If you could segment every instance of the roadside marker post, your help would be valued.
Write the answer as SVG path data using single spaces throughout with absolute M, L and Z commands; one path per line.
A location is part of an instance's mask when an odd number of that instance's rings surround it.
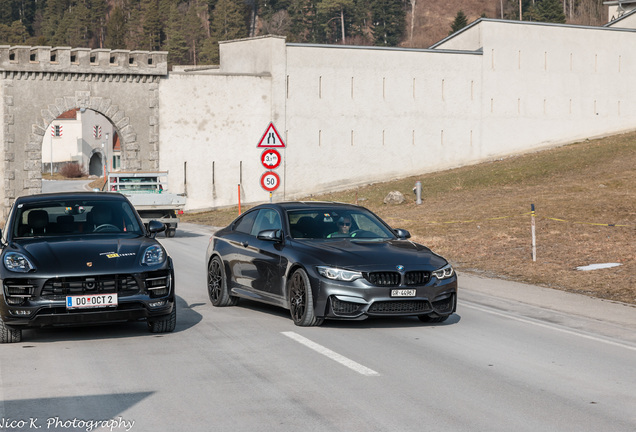
M 535 217 L 535 205 L 531 203 L 531 223 L 532 245 L 532 258 L 533 262 L 536 262 L 536 238 Z

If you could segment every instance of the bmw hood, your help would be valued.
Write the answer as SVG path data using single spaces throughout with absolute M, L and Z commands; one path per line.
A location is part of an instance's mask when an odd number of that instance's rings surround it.
M 423 245 L 406 240 L 370 241 L 344 239 L 331 241 L 296 242 L 295 247 L 312 256 L 315 261 L 326 265 L 362 271 L 371 270 L 377 271 L 382 269 L 393 270 L 400 264 L 408 270 L 421 270 L 432 271 L 440 268 L 447 264 L 446 260 Z
M 141 263 L 144 253 L 148 247 L 159 244 L 155 240 L 143 237 L 110 237 L 108 238 L 93 238 L 89 240 L 85 238 L 70 239 L 66 238 L 61 239 L 33 240 L 17 243 L 15 251 L 24 253 L 32 262 L 36 268 L 37 274 L 66 275 L 85 274 L 95 272 L 96 274 L 125 273 L 145 271 L 147 269 Z

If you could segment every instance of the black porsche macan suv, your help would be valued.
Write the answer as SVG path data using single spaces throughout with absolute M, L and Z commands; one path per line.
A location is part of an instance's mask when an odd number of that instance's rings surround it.
M 172 260 L 160 243 L 153 236 L 166 228 L 161 222 L 152 221 L 147 230 L 134 208 L 123 195 L 116 193 L 86 192 L 72 192 L 26 196 L 17 198 L 12 207 L 2 233 L 0 275 L 0 343 L 21 341 L 23 328 L 32 327 L 75 325 L 124 321 L 146 320 L 151 332 L 172 332 L 176 324 L 174 274 Z

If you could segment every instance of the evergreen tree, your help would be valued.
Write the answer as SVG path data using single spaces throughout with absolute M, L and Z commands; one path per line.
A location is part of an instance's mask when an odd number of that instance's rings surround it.
M 558 0 L 538 0 L 534 7 L 533 16 L 536 21 L 544 22 L 557 23 L 565 23 L 566 21 L 565 14 L 564 16 L 562 3 Z
M 448 35 L 450 35 L 460 30 L 468 25 L 467 17 L 466 16 L 462 10 L 459 10 L 456 15 L 455 19 L 451 25 L 451 30 Z
M 246 37 L 248 33 L 246 25 L 245 13 L 246 9 L 244 4 L 235 2 L 234 0 L 216 0 L 216 4 L 212 14 L 211 31 L 211 38 L 213 45 L 206 48 L 212 51 L 205 54 L 212 63 L 219 63 L 219 55 L 218 42 L 221 41 L 237 39 Z
M 105 43 L 107 24 L 107 4 L 106 0 L 88 0 L 89 9 L 90 11 L 89 16 L 91 35 L 91 47 L 100 48 L 104 47 Z
M 291 21 L 289 32 L 287 37 L 290 42 L 294 42 L 317 43 L 319 39 L 318 34 L 318 28 L 316 2 L 312 0 L 291 0 L 290 4 L 287 10 Z
M 152 51 L 159 50 L 161 49 L 162 34 L 162 25 L 160 17 L 159 6 L 158 0 L 143 0 L 142 6 L 143 16 L 144 17 L 143 22 L 144 43 L 145 49 Z
M 211 25 L 211 30 L 217 41 L 223 41 L 247 37 L 247 32 L 245 16 L 246 9 L 244 3 L 233 0 L 217 0 L 213 13 L 213 19 Z
M 0 44 L 16 45 L 23 44 L 26 42 L 28 35 L 26 28 L 20 21 L 14 21 L 11 25 L 1 24 L 0 22 Z
M 353 0 L 321 0 L 317 5 L 316 10 L 321 20 L 327 42 L 335 43 L 341 41 L 346 45 L 347 29 L 349 25 L 350 13 L 353 11 L 355 4 Z
M 6 25 L 8 29 L 13 21 L 15 20 L 13 10 L 13 0 L 0 0 L 0 24 Z
M 142 25 L 143 15 L 140 0 L 131 0 L 127 8 L 126 28 L 127 32 L 126 37 L 126 47 L 129 49 L 144 49 L 145 44 L 144 40 L 145 38 Z
M 90 47 L 90 25 L 89 10 L 84 1 L 80 0 L 73 6 L 69 8 L 64 15 L 63 22 L 65 29 L 63 40 L 64 40 L 64 45 L 82 47 Z
M 120 7 L 116 6 L 112 11 L 107 22 L 104 46 L 111 49 L 126 49 L 126 44 L 125 36 L 126 34 L 126 26 L 127 26 L 124 13 Z
M 66 10 L 70 8 L 67 0 L 48 0 L 43 14 L 43 19 L 41 33 L 47 43 L 53 46 L 65 46 L 65 28 L 62 24 Z M 65 24 L 69 24 L 66 20 Z
M 374 0 L 371 5 L 373 27 L 374 45 L 397 46 L 402 39 L 405 29 L 405 22 L 406 14 L 401 0 Z
M 187 6 L 187 10 L 182 14 L 183 18 L 181 28 L 184 39 L 184 43 L 187 48 L 188 56 L 189 61 L 185 64 L 199 64 L 200 55 L 204 39 L 211 37 L 210 28 L 209 15 L 206 4 L 197 0 L 192 0 Z
M 183 65 L 189 63 L 189 50 L 183 31 L 184 20 L 182 12 L 177 5 L 173 5 L 171 9 L 169 26 L 167 32 L 167 49 L 169 53 L 168 60 L 170 65 L 178 64 Z

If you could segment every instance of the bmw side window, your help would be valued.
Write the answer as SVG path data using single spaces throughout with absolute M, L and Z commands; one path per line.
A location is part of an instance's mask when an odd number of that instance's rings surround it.
M 275 210 L 271 209 L 264 209 L 259 211 L 258 216 L 257 216 L 253 227 L 251 231 L 251 235 L 256 236 L 262 231 L 267 230 L 278 229 L 282 228 L 281 220 L 279 214 Z
M 258 212 L 254 211 L 246 214 L 234 224 L 234 231 L 250 234 L 254 223 L 254 221 Z

